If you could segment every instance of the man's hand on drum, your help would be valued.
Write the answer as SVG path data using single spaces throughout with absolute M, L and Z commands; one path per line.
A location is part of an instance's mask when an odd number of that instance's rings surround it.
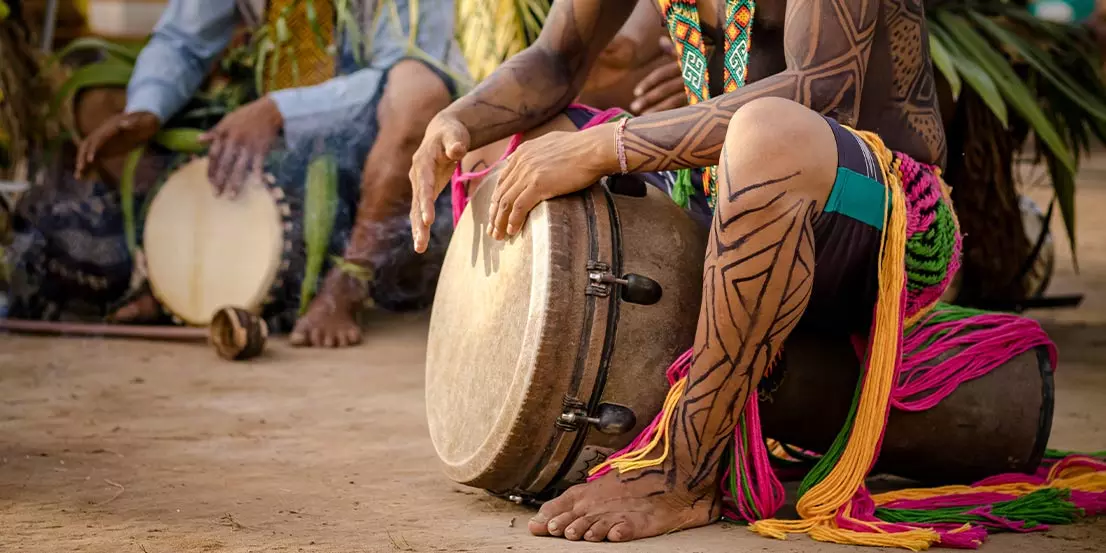
M 98 127 L 80 143 L 76 160 L 76 178 L 84 178 L 88 170 L 99 157 L 112 157 L 126 153 L 148 142 L 160 130 L 160 122 L 155 114 L 144 111 L 118 114 L 110 118 Z
M 488 235 L 499 240 L 516 235 L 521 229 L 530 211 L 541 201 L 582 190 L 593 184 L 609 171 L 596 162 L 614 155 L 614 125 L 602 125 L 584 131 L 574 132 L 552 132 L 524 143 L 508 158 L 496 181 L 488 210 L 490 223 Z M 472 206 L 476 210 L 482 206 Z
M 217 196 L 225 194 L 232 199 L 240 191 L 250 173 L 262 172 L 265 158 L 283 126 L 283 119 L 275 103 L 268 97 L 264 97 L 236 110 L 224 118 L 211 130 L 200 136 L 201 142 L 209 143 L 209 177 Z
M 412 200 L 410 218 L 414 240 L 414 249 L 420 253 L 425 252 L 430 238 L 430 230 L 435 218 L 435 200 L 445 187 L 458 164 L 468 152 L 470 143 L 470 134 L 461 122 L 448 115 L 440 114 L 429 123 L 423 140 L 413 158 L 409 175 L 412 187 Z

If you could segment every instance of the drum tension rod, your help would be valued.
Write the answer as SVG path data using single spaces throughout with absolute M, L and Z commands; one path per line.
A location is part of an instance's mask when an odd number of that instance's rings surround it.
M 558 426 L 566 430 L 575 431 L 585 424 L 593 425 L 600 433 L 612 435 L 620 435 L 630 431 L 636 426 L 636 416 L 631 409 L 618 405 L 603 403 L 598 406 L 598 416 L 594 417 L 588 416 L 587 412 L 582 409 L 570 409 L 561 414 L 558 419 Z
M 611 286 L 616 284 L 621 286 L 621 298 L 626 302 L 643 305 L 651 305 L 656 303 L 662 298 L 662 289 L 659 283 L 641 275 L 629 273 L 620 278 L 612 274 L 608 264 L 601 262 L 594 261 L 588 263 L 587 267 L 590 283 L 587 290 L 587 294 L 602 297 L 606 297 L 610 294 Z

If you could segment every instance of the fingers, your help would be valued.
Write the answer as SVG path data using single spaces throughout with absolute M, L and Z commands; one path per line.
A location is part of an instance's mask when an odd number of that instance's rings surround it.
M 543 199 L 536 186 L 532 185 L 529 178 L 517 178 L 518 171 L 512 171 L 514 164 L 509 163 L 498 180 L 489 207 L 489 227 L 488 232 L 491 237 L 500 240 L 517 235 L 521 229 L 529 212 Z
M 643 115 L 675 109 L 685 106 L 687 102 L 686 96 L 682 93 L 670 96 L 659 103 L 648 107 L 646 109 L 642 110 L 640 114 Z
M 646 77 L 635 90 L 637 97 L 631 105 L 631 109 L 636 113 L 641 113 L 647 110 L 657 111 L 654 107 L 672 98 L 680 98 L 684 96 L 684 86 L 677 67 L 673 63 L 672 67 L 667 66 L 659 68 Z
M 234 199 L 242 188 L 246 180 L 250 169 L 254 162 L 256 155 L 245 148 L 239 149 L 235 157 L 235 161 L 224 185 L 224 189 L 229 199 Z
M 88 168 L 94 161 L 99 151 L 103 146 L 105 142 L 118 134 L 118 129 L 115 125 L 110 127 L 96 131 L 82 142 L 78 151 L 76 173 L 78 178 L 83 178 Z
M 675 56 L 676 52 L 675 47 L 671 40 L 669 36 L 663 36 L 659 39 L 659 43 L 661 50 L 667 54 Z

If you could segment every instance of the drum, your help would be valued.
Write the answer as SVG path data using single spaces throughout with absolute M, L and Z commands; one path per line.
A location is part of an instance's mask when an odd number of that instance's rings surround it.
M 934 485 L 970 483 L 995 474 L 1014 472 L 1033 473 L 1040 463 L 1050 435 L 1054 402 L 1053 371 L 1046 348 L 1041 347 L 1016 356 L 985 376 L 964 383 L 934 407 L 920 412 L 891 411 L 874 473 L 890 474 Z M 825 452 L 845 423 L 860 372 L 857 356 L 847 340 L 816 336 L 799 331 L 788 338 L 772 374 L 761 387 L 760 413 L 764 436 L 811 451 Z
M 426 396 L 430 435 L 448 476 L 457 482 L 519 497 L 542 497 L 580 479 L 609 453 L 628 444 L 659 411 L 668 388 L 663 371 L 693 340 L 700 299 L 704 234 L 665 194 L 633 177 L 617 177 L 574 194 L 538 204 L 520 233 L 504 243 L 486 236 L 489 185 L 479 189 L 457 225 L 444 260 L 431 315 L 426 366 Z
M 461 219 L 446 254 L 431 317 L 427 350 L 426 397 L 430 435 L 449 479 L 519 501 L 542 500 L 585 478 L 588 470 L 631 441 L 659 411 L 668 390 L 664 369 L 693 343 L 700 302 L 705 232 L 658 190 L 632 177 L 611 178 L 582 192 L 544 202 L 532 212 L 520 235 L 504 243 L 486 237 L 488 187 L 481 187 Z M 981 378 L 965 383 L 933 409 L 916 413 L 892 411 L 877 471 L 930 482 L 968 482 L 1000 472 L 1032 472 L 1039 464 L 1052 426 L 1053 386 L 1048 356 L 1033 350 L 1015 358 Z M 858 359 L 846 338 L 817 337 L 799 330 L 786 341 L 781 359 L 760 389 L 764 435 L 811 451 L 825 451 L 843 426 L 859 375 Z
M 215 197 L 208 175 L 208 158 L 200 157 L 187 162 L 169 176 L 151 201 L 145 220 L 143 242 L 147 276 L 152 292 L 165 309 L 186 325 L 206 326 L 219 308 L 230 305 L 258 314 L 270 298 L 270 294 L 281 287 L 289 269 L 292 246 L 290 238 L 292 231 L 291 212 L 280 189 L 273 186 L 272 175 L 251 175 L 236 198 Z

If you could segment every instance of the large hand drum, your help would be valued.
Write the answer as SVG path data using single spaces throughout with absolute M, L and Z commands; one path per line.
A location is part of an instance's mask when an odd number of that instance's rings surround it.
M 628 176 L 537 205 L 519 235 L 503 243 L 486 236 L 490 185 L 481 188 L 459 222 L 444 261 L 430 323 L 426 376 L 426 392 L 430 434 L 447 473 L 454 481 L 520 497 L 541 496 L 583 479 L 587 470 L 615 450 L 628 444 L 658 412 L 668 389 L 663 370 L 692 343 L 699 308 L 705 233 L 660 191 Z
M 207 177 L 208 159 L 203 157 L 192 160 L 170 175 L 154 197 L 147 214 L 143 240 L 149 283 L 155 296 L 169 312 L 190 325 L 207 325 L 218 309 L 230 304 L 258 314 L 272 291 L 281 284 L 280 274 L 288 268 L 289 247 L 286 238 L 288 210 L 278 189 L 271 186 L 271 178 L 252 174 L 235 199 L 215 196 L 213 188 Z

